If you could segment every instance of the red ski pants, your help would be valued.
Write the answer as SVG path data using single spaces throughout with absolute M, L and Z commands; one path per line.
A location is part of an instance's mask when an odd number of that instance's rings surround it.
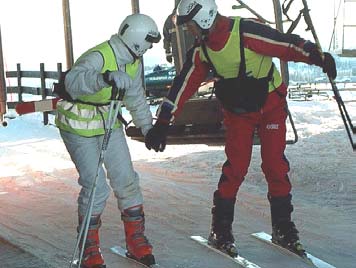
M 226 140 L 225 151 L 227 159 L 222 168 L 222 174 L 218 186 L 219 192 L 222 198 L 235 198 L 239 188 L 247 173 L 251 158 L 253 143 L 253 137 L 256 129 L 260 138 L 262 163 L 261 167 L 267 181 L 269 194 L 274 197 L 285 196 L 289 194 L 291 190 L 291 185 L 288 176 L 289 164 L 284 154 L 286 143 L 286 121 L 287 115 L 286 88 L 283 84 L 282 86 L 270 93 L 264 106 L 259 112 L 247 113 L 238 115 L 224 110 L 224 124 L 226 128 Z

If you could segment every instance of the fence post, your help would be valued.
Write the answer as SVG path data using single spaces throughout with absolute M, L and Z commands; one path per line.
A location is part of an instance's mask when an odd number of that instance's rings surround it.
M 19 103 L 23 101 L 22 98 L 22 93 L 23 93 L 21 81 L 21 67 L 20 63 L 17 63 L 17 80 L 18 96 L 18 101 Z
M 60 78 L 62 73 L 62 64 L 61 63 L 57 63 L 57 67 L 58 77 L 57 76 L 58 82 Z
M 41 86 L 42 100 L 46 99 L 47 95 L 46 83 L 45 78 L 46 80 L 45 73 L 44 63 L 40 63 L 40 74 Z M 44 125 L 48 125 L 48 112 L 43 112 L 43 119 Z

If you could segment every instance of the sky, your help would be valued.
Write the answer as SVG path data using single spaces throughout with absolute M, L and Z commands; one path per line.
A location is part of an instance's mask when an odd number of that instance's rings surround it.
M 5 66 L 5 70 L 14 70 L 17 63 L 21 63 L 22 67 L 29 69 L 39 68 L 39 63 L 44 62 L 47 69 L 56 69 L 57 62 L 65 63 L 65 52 L 62 7 L 62 0 L 0 0 L 0 20 Z M 130 0 L 103 0 L 99 1 L 89 0 L 70 0 L 70 6 L 74 55 L 75 59 L 88 49 L 110 38 L 112 34 L 116 33 L 122 20 L 132 12 Z M 334 2 L 339 0 L 309 0 L 308 2 L 314 24 L 323 47 L 328 48 L 332 33 L 334 13 Z M 172 10 L 174 5 L 174 0 L 140 0 L 140 12 L 150 15 L 156 21 L 161 31 L 166 18 Z M 246 0 L 243 1 L 268 20 L 273 21 L 273 1 L 262 1 Z M 232 10 L 231 6 L 239 3 L 234 0 L 216 0 L 219 12 L 225 15 L 239 15 L 247 17 L 254 17 L 247 10 Z M 147 65 L 152 65 L 160 63 L 166 63 L 162 41 L 145 54 L 144 58 Z M 295 32 L 306 38 L 312 40 L 312 36 L 305 32 L 304 20 Z M 301 9 L 301 0 L 294 0 L 295 6 L 291 13 L 292 18 L 296 17 L 297 11 Z

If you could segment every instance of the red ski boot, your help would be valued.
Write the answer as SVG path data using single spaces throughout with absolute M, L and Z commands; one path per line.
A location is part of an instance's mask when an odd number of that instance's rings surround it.
M 79 267 L 84 268 L 106 268 L 102 254 L 101 254 L 99 238 L 99 229 L 101 225 L 100 215 L 95 215 L 97 216 L 92 216 L 90 219 L 89 228 L 86 241 L 84 247 L 84 251 L 81 266 Z M 79 218 L 80 225 L 82 221 L 82 217 Z M 78 229 L 79 231 L 79 226 Z
M 132 207 L 125 210 L 122 214 L 122 219 L 124 223 L 125 234 L 126 240 L 127 256 L 140 262 L 148 266 L 155 264 L 155 259 L 152 253 L 152 246 L 144 235 L 145 225 L 143 209 L 142 205 Z

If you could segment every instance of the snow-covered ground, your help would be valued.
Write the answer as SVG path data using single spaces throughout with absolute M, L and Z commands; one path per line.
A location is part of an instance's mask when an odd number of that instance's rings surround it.
M 54 125 L 42 126 L 42 114 L 30 114 L 10 120 L 7 128 L 0 128 L 0 236 L 49 263 L 54 267 L 67 267 L 76 240 L 76 199 L 79 188 L 76 181 L 77 174 Z M 355 268 L 356 258 L 356 154 L 351 147 L 336 102 L 332 99 L 317 100 L 313 98 L 308 101 L 289 101 L 289 106 L 300 138 L 296 144 L 287 146 L 286 155 L 291 165 L 290 178 L 293 185 L 294 218 L 300 233 L 302 241 L 309 252 L 340 268 Z M 127 138 L 135 168 L 141 176 L 141 184 L 145 198 L 146 233 L 153 244 L 157 261 L 164 267 L 179 268 L 208 267 L 237 267 L 233 262 L 205 249 L 189 239 L 190 235 L 207 235 L 210 227 L 210 213 L 212 194 L 216 187 L 225 157 L 223 146 L 193 145 L 168 145 L 165 152 L 157 153 L 147 150 L 142 143 Z M 248 175 L 239 193 L 233 229 L 241 254 L 262 267 L 310 267 L 297 258 L 287 255 L 252 238 L 251 233 L 261 231 L 270 232 L 269 206 L 266 197 L 266 184 L 260 168 L 260 147 L 255 145 Z M 115 199 L 111 196 L 103 216 L 102 237 L 103 253 L 109 267 L 138 267 L 110 253 L 110 247 L 117 244 L 124 245 L 124 235 Z M 356 125 L 356 102 L 347 102 L 346 107 Z M 350 99 L 356 99 L 355 95 L 348 94 Z M 288 137 L 293 138 L 291 130 Z

